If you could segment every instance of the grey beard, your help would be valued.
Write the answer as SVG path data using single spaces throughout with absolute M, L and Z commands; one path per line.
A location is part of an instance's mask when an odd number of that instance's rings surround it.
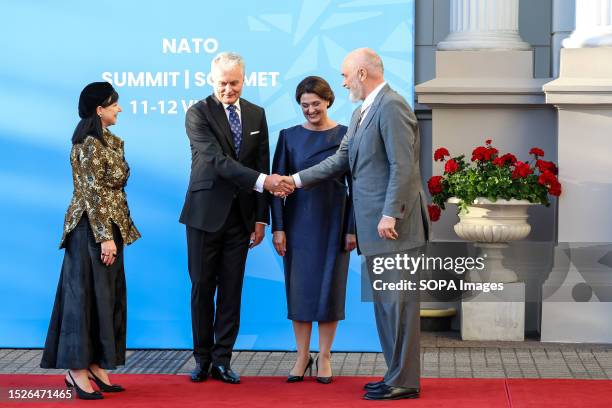
M 351 103 L 355 103 L 361 100 L 360 99 L 360 98 L 354 94 L 353 90 L 351 89 L 349 89 L 349 99 Z

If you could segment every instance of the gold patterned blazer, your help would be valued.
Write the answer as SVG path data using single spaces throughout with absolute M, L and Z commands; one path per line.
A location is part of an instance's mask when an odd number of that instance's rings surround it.
M 74 187 L 73 196 L 66 214 L 60 248 L 64 247 L 67 236 L 76 226 L 86 211 L 96 243 L 113 239 L 112 223 L 116 224 L 119 229 L 125 244 L 130 244 L 139 238 L 140 234 L 131 219 L 124 189 L 129 175 L 129 167 L 124 158 L 124 142 L 107 130 L 104 130 L 103 137 L 108 146 L 103 145 L 99 139 L 89 136 L 80 144 L 73 145 L 70 157 Z

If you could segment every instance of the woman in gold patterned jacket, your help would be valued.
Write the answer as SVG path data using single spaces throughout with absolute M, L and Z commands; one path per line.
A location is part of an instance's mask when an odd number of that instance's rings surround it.
M 81 119 L 74 132 L 70 157 L 74 189 L 73 196 L 66 214 L 60 248 L 65 248 L 65 254 L 41 364 L 41 368 L 69 369 L 64 380 L 68 387 L 74 387 L 80 399 L 103 399 L 102 392 L 119 392 L 124 390 L 121 386 L 111 383 L 106 371 L 125 363 L 126 333 L 126 292 L 123 253 L 124 244 L 130 244 L 141 237 L 130 216 L 124 189 L 129 175 L 129 167 L 124 158 L 123 141 L 106 129 L 116 123 L 121 108 L 118 103 L 118 94 L 108 82 L 96 82 L 86 86 L 81 93 L 79 101 L 79 115 Z M 90 380 L 95 383 L 99 391 L 95 391 Z

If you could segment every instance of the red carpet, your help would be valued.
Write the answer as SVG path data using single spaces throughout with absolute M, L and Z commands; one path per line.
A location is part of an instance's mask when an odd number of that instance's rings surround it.
M 512 404 L 512 408 L 538 407 L 570 408 L 577 407 L 612 407 L 612 381 L 608 380 L 583 380 L 561 379 L 533 380 L 523 379 L 508 379 L 507 381 L 510 392 Z
M 595 408 L 612 407 L 612 381 L 603 380 L 475 379 L 422 379 L 421 399 L 383 402 L 362 400 L 362 385 L 371 379 L 363 377 L 337 377 L 331 385 L 323 385 L 310 380 L 295 384 L 286 384 L 283 377 L 243 377 L 241 385 L 228 385 L 212 380 L 198 384 L 191 383 L 186 376 L 166 375 L 127 375 L 113 375 L 114 380 L 127 388 L 127 392 L 116 394 L 105 394 L 105 399 L 101 401 L 46 402 L 28 403 L 19 402 L 6 403 L 6 388 L 21 388 L 56 387 L 62 384 L 62 376 L 50 375 L 0 375 L 0 388 L 3 394 L 0 406 L 69 407 L 87 406 L 128 408 L 133 407 L 300 407 L 320 408 L 335 407 L 396 407 L 400 406 L 468 408 L 497 407 L 521 408 L 528 407 L 582 407 Z

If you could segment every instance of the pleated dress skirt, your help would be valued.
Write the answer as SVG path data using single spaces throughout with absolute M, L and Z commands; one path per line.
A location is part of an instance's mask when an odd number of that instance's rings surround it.
M 101 262 L 101 244 L 96 243 L 86 214 L 84 214 L 79 223 L 66 239 L 66 248 L 50 323 L 40 366 L 44 368 L 71 369 L 84 369 L 95 363 L 105 369 L 113 369 L 125 363 L 127 310 L 126 299 L 126 286 L 123 260 L 123 243 L 119 229 L 113 224 L 113 234 L 117 248 L 117 257 L 113 265 L 107 266 Z

